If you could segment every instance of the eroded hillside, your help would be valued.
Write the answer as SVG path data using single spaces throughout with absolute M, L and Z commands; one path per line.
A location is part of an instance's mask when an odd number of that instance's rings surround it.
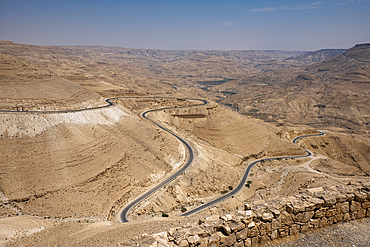
M 52 71 L 46 68 L 22 59 L 6 54 L 0 53 L 0 85 L 1 89 L 0 96 L 0 110 L 26 111 L 39 110 L 52 110 L 75 109 L 91 106 L 97 106 L 102 104 L 101 97 L 97 94 L 71 81 L 62 78 Z
M 129 245 L 138 235 L 156 232 L 198 221 L 202 217 L 214 217 L 242 207 L 247 202 L 306 192 L 307 188 L 338 186 L 342 187 L 349 183 L 360 184 L 369 179 L 370 170 L 369 113 L 370 82 L 369 45 L 358 45 L 335 57 L 303 67 L 297 67 L 335 54 L 324 51 L 305 55 L 300 52 L 260 51 L 167 51 L 94 46 L 56 47 L 43 47 L 0 42 L 1 107 L 0 124 L 0 203 L 0 243 L 18 244 L 47 245 Z M 172 135 L 141 116 L 144 111 L 161 108 L 167 109 L 149 113 L 148 117 L 187 141 L 195 153 L 194 162 L 183 174 L 133 208 L 129 214 L 130 223 L 121 225 L 117 214 L 129 202 L 178 170 L 189 156 L 184 146 Z M 257 159 L 275 156 L 306 155 L 304 148 L 313 151 L 313 156 L 301 159 L 281 158 L 261 162 L 254 166 L 246 184 L 238 194 L 191 217 L 177 217 L 180 213 L 203 204 L 233 190 L 237 185 L 248 164 Z M 326 135 L 302 139 L 296 144 L 292 143 L 293 138 L 305 134 L 318 134 L 317 127 L 324 131 Z M 103 98 L 120 97 L 111 100 L 114 104 L 108 107 L 89 110 L 82 109 L 109 104 Z M 206 98 L 209 104 L 188 108 L 199 101 L 186 99 Z M 26 111 L 63 110 L 67 112 L 31 113 Z M 169 219 L 162 218 L 163 213 L 170 215 Z M 19 112 L 3 112 L 11 109 Z
M 344 131 L 368 135 L 370 110 L 370 65 L 368 61 L 370 46 L 366 44 L 355 46 L 344 53 L 322 62 L 293 70 L 285 70 L 246 77 L 240 81 L 230 81 L 224 84 L 215 86 L 207 89 L 208 93 L 216 96 L 218 101 L 231 106 L 241 113 L 268 121 L 280 123 L 305 124 L 318 128 L 329 128 L 338 127 Z

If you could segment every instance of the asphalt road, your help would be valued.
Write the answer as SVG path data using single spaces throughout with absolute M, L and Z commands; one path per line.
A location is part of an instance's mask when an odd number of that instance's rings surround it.
M 185 99 L 189 101 L 199 101 L 203 103 L 188 106 L 178 107 L 169 107 L 150 110 L 142 113 L 142 117 L 153 123 L 161 129 L 171 134 L 179 140 L 187 149 L 189 157 L 185 165 L 179 170 L 151 189 L 138 197 L 125 206 L 120 213 L 120 218 L 122 222 L 129 222 L 127 215 L 132 208 L 143 200 L 173 180 L 185 171 L 191 164 L 194 158 L 194 153 L 190 145 L 186 141 L 169 130 L 160 125 L 151 119 L 147 117 L 147 113 L 169 109 L 177 108 L 194 107 L 204 105 L 208 103 L 207 101 L 198 99 Z M 305 158 L 311 156 L 311 152 L 305 149 L 307 155 L 297 156 L 286 156 L 265 158 L 253 161 L 248 165 L 244 174 L 237 187 L 230 192 L 214 200 L 181 214 L 180 216 L 189 216 L 214 205 L 236 194 L 242 190 L 246 182 L 251 169 L 256 164 L 264 160 L 269 160 L 291 158 Z M 139 98 L 164 99 L 176 99 L 178 98 L 166 97 L 116 97 L 105 99 L 107 105 L 96 107 L 72 110 L 54 111 L 16 111 L 0 110 L 0 113 L 33 113 L 44 114 L 67 113 L 77 112 L 91 110 L 107 108 L 115 104 L 111 101 L 116 99 Z M 326 135 L 322 132 L 318 132 L 321 134 L 302 135 L 297 137 L 292 140 L 293 143 L 296 143 L 298 139 L 306 137 Z
M 248 165 L 244 174 L 242 178 L 236 188 L 230 192 L 216 199 L 184 213 L 179 216 L 189 216 L 205 209 L 219 203 L 224 200 L 230 197 L 235 195 L 242 190 L 245 185 L 246 182 L 250 172 L 254 165 L 262 161 L 279 159 L 294 158 L 304 158 L 309 157 L 313 154 L 311 152 L 305 149 L 305 150 L 307 154 L 306 155 L 298 156 L 286 156 L 274 157 L 259 159 L 254 161 L 249 164 Z M 319 131 L 320 134 L 303 135 L 297 137 L 292 140 L 293 143 L 296 143 L 297 140 L 304 137 L 317 136 L 325 135 L 324 133 Z
M 142 117 L 148 120 L 163 130 L 171 134 L 179 140 L 186 148 L 188 152 L 188 159 L 185 165 L 179 170 L 154 187 L 148 191 L 138 197 L 132 201 L 127 205 L 126 205 L 120 213 L 120 218 L 121 222 L 129 222 L 127 217 L 128 213 L 133 207 L 152 194 L 173 180 L 181 174 L 190 166 L 193 161 L 194 157 L 194 153 L 191 147 L 186 141 L 169 130 L 160 125 L 148 117 L 147 114 L 152 112 L 176 108 L 195 107 L 207 104 L 208 102 L 204 100 L 194 99 L 186 99 L 192 101 L 198 101 L 202 102 L 201 104 L 191 105 L 192 106 L 177 107 L 173 107 L 156 109 L 147 111 L 142 113 Z
M 127 215 L 130 209 L 155 192 L 170 182 L 181 174 L 190 166 L 193 161 L 194 157 L 194 153 L 192 148 L 186 141 L 169 130 L 160 125 L 148 117 L 147 115 L 152 112 L 165 110 L 168 109 L 193 107 L 200 106 L 208 104 L 208 102 L 204 100 L 198 99 L 184 99 L 190 101 L 194 101 L 201 102 L 200 104 L 188 105 L 190 106 L 160 108 L 146 111 L 147 112 L 142 113 L 142 117 L 148 120 L 157 126 L 161 129 L 171 134 L 179 140 L 186 148 L 188 152 L 188 159 L 185 165 L 179 170 L 151 189 L 138 197 L 125 206 L 120 213 L 120 218 L 122 222 L 129 222 Z M 92 110 L 101 109 L 113 106 L 114 104 L 111 100 L 122 99 L 134 98 L 167 99 L 177 99 L 179 98 L 167 97 L 114 97 L 105 99 L 107 105 L 96 107 L 80 109 L 73 110 L 51 111 L 24 111 L 4 110 L 0 110 L 0 113 L 4 113 L 43 114 L 71 113 Z

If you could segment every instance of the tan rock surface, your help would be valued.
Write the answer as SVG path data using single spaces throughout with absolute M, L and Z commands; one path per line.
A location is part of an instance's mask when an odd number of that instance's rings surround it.
M 255 53 L 257 60 L 252 62 L 241 56 L 237 59 L 228 53 L 204 52 L 191 54 L 187 52 L 125 49 L 117 47 L 42 47 L 0 42 L 2 65 L 0 69 L 1 109 L 26 110 L 75 109 L 105 104 L 101 97 L 130 96 L 158 96 L 158 99 L 121 99 L 114 107 L 83 112 L 50 114 L 0 113 L 0 210 L 1 220 L 14 220 L 14 229 L 24 232 L 44 226 L 47 230 L 7 243 L 14 245 L 53 246 L 131 245 L 132 238 L 198 222 L 200 217 L 217 217 L 222 213 L 244 208 L 245 203 L 262 199 L 267 201 L 277 196 L 294 195 L 307 189 L 322 187 L 324 191 L 333 186 L 344 188 L 347 183 L 364 184 L 368 181 L 369 150 L 368 131 L 368 68 L 365 47 L 356 47 L 342 55 L 306 68 L 264 73 L 253 75 L 249 74 L 258 69 L 257 59 L 263 69 L 291 67 L 293 63 L 273 62 L 271 66 L 264 59 L 265 53 Z M 165 107 L 186 106 L 196 103 L 183 98 L 210 98 L 227 105 L 227 108 L 214 102 L 202 107 L 172 109 L 149 114 L 151 118 L 161 123 L 188 141 L 196 153 L 194 164 L 181 176 L 134 208 L 128 216 L 132 222 L 123 225 L 118 222 L 117 214 L 122 206 L 177 169 L 185 160 L 186 152 L 177 139 L 138 116 L 145 110 Z M 284 155 L 305 154 L 300 145 L 315 152 L 313 157 L 299 160 L 283 159 L 260 163 L 253 168 L 248 179 L 251 183 L 235 196 L 190 218 L 176 217 L 182 210 L 203 204 L 236 186 L 247 164 L 257 158 Z M 297 135 L 318 133 L 312 126 L 328 128 L 326 136 L 304 138 L 296 145 L 290 142 Z M 197 81 L 217 81 L 230 75 L 235 76 L 236 80 L 208 85 Z M 21 214 L 31 216 L 28 227 L 22 228 Z M 163 212 L 168 213 L 172 218 L 158 218 Z M 331 224 L 336 218 L 325 221 L 317 224 Z M 171 96 L 179 99 L 159 99 L 164 96 Z M 347 214 L 342 217 L 347 220 L 355 216 Z M 290 230 L 286 229 L 279 234 L 288 234 Z M 275 57 L 288 56 L 275 53 Z M 297 124 L 310 124 L 311 128 Z M 345 131 L 337 127 L 351 128 Z M 157 239 L 148 239 L 153 244 Z M 336 134 L 339 130 L 347 134 Z
M 0 53 L 0 110 L 28 111 L 37 110 L 56 110 L 86 108 L 90 106 L 105 105 L 106 103 L 102 101 L 99 95 L 71 81 L 61 78 L 52 71 L 25 60 L 14 57 L 6 54 Z

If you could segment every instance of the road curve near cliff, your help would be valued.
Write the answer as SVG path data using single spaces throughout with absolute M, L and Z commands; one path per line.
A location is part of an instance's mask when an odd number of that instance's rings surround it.
M 304 158 L 309 157 L 313 154 L 311 152 L 305 149 L 305 150 L 307 154 L 306 155 L 298 156 L 284 156 L 276 157 L 264 158 L 256 160 L 250 163 L 247 167 L 244 174 L 236 188 L 230 192 L 216 199 L 202 205 L 186 212 L 180 215 L 181 216 L 189 216 L 205 209 L 219 203 L 224 200 L 230 197 L 235 195 L 242 190 L 246 182 L 250 172 L 254 165 L 262 161 L 269 160 L 281 159 L 290 158 Z M 292 140 L 293 143 L 296 143 L 297 140 L 304 137 L 317 136 L 325 135 L 324 133 L 319 131 L 319 134 L 302 135 L 297 137 Z
M 169 107 L 149 110 L 142 113 L 142 117 L 148 120 L 161 129 L 171 134 L 181 142 L 186 148 L 188 152 L 188 160 L 184 166 L 173 174 L 161 182 L 132 201 L 124 207 L 120 213 L 120 218 L 121 222 L 129 222 L 127 216 L 129 211 L 136 205 L 173 180 L 185 171 L 191 164 L 194 158 L 194 153 L 192 148 L 185 140 L 148 117 L 147 115 L 152 112 L 170 109 L 179 108 L 195 107 L 208 104 L 207 100 L 197 99 L 184 99 L 190 101 L 197 101 L 202 103 L 187 106 L 175 107 Z M 196 213 L 214 205 L 236 194 L 242 190 L 250 172 L 254 165 L 265 160 L 269 160 L 291 158 L 304 158 L 309 157 L 313 154 L 305 149 L 307 155 L 295 156 L 285 156 L 264 158 L 253 161 L 247 167 L 244 174 L 236 188 L 230 192 L 218 198 L 182 214 L 179 216 L 188 216 Z M 55 111 L 16 111 L 0 110 L 0 113 L 47 114 L 68 113 L 92 110 L 101 109 L 113 106 L 114 104 L 111 100 L 121 99 L 138 98 L 161 99 L 177 99 L 179 98 L 167 97 L 141 97 L 114 97 L 105 99 L 107 105 L 83 109 Z M 319 131 L 319 134 L 302 135 L 294 138 L 291 142 L 296 143 L 301 138 L 308 137 L 325 135 L 325 133 Z
M 186 164 L 173 174 L 154 187 L 138 197 L 125 206 L 120 213 L 120 220 L 123 222 L 129 222 L 127 215 L 130 210 L 133 207 L 152 194 L 173 180 L 185 171 L 192 163 L 194 159 L 194 154 L 193 150 L 189 144 L 183 139 L 174 133 L 167 129 L 162 126 L 148 117 L 147 115 L 152 112 L 165 110 L 169 109 L 195 107 L 205 105 L 209 103 L 205 100 L 199 99 L 188 99 L 186 98 L 183 100 L 200 102 L 201 103 L 187 106 L 183 106 L 169 107 L 149 110 L 142 113 L 142 117 L 153 123 L 161 129 L 171 134 L 175 137 L 184 145 L 188 152 L 188 158 Z M 47 114 L 70 113 L 101 109 L 110 107 L 114 105 L 113 100 L 122 99 L 137 99 L 141 98 L 152 99 L 178 99 L 180 98 L 168 97 L 137 97 L 133 96 L 131 97 L 114 97 L 105 99 L 106 105 L 95 107 L 70 110 L 41 111 L 20 111 L 4 110 L 0 110 L 0 113 L 6 113 L 29 114 Z
M 165 110 L 168 109 L 180 108 L 191 107 L 201 106 L 207 104 L 208 102 L 204 100 L 196 99 L 185 99 L 191 101 L 198 101 L 202 102 L 201 104 L 179 107 L 171 107 L 155 109 L 147 111 L 142 113 L 142 117 L 148 120 L 163 130 L 171 134 L 179 140 L 186 148 L 189 156 L 187 161 L 185 165 L 181 169 L 177 171 L 173 174 L 151 189 L 141 195 L 126 205 L 120 213 L 120 218 L 121 222 L 129 222 L 128 217 L 127 218 L 128 213 L 132 208 L 143 200 L 148 197 L 167 184 L 173 180 L 185 171 L 192 163 L 194 158 L 194 154 L 193 150 L 189 144 L 183 139 L 174 133 L 160 125 L 156 122 L 149 118 L 148 118 L 147 114 L 152 112 Z

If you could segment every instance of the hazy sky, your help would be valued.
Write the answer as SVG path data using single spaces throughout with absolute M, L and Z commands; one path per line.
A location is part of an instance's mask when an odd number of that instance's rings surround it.
M 370 0 L 355 0 L 301 1 L 227 0 L 223 1 L 213 0 L 124 0 L 120 1 L 108 0 L 103 1 L 91 0 L 0 0 L 0 39 L 20 43 L 42 45 L 92 45 L 119 46 L 129 48 L 188 49 L 251 50 L 315 50 L 323 48 L 348 48 L 358 43 L 370 43 Z

